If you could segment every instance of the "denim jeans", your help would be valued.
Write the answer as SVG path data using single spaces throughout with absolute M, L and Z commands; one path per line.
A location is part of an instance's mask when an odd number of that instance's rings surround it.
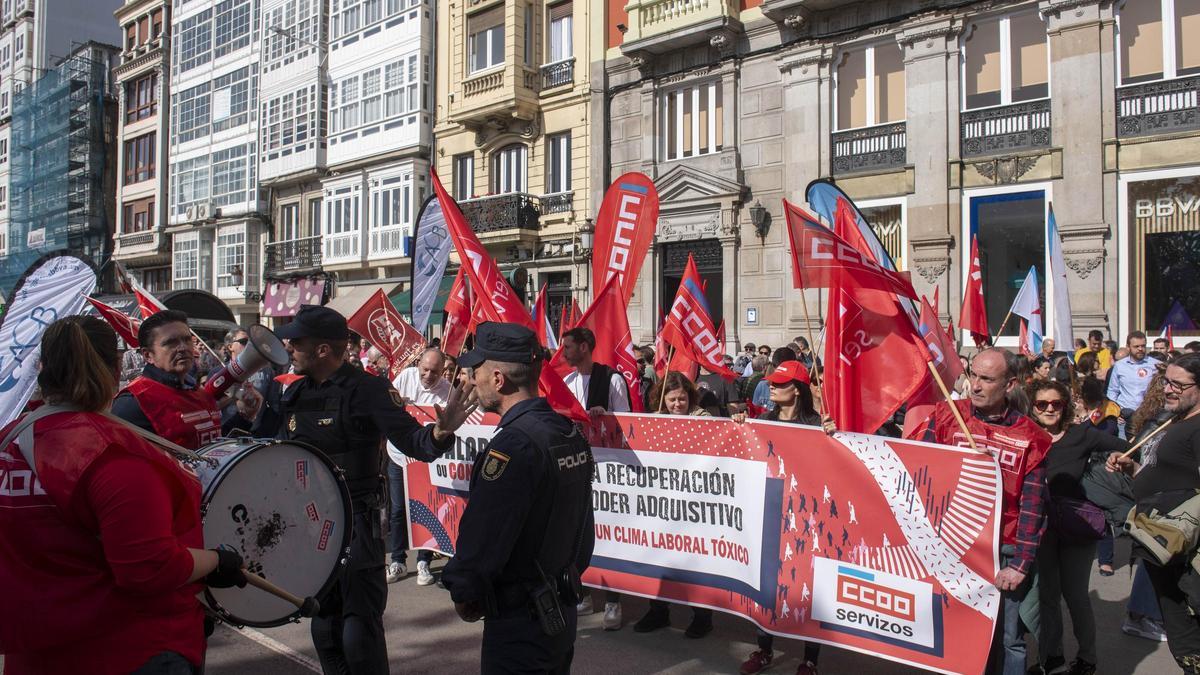
M 1001 603 L 986 672 L 990 675 L 1026 675 L 1026 645 L 1024 639 L 1025 630 L 1020 617 L 1020 606 L 1033 587 L 1034 570 L 1030 569 L 1024 582 L 1013 591 L 1001 591 Z M 1013 547 L 1006 545 L 1001 550 L 1000 568 L 1003 570 L 1011 560 Z
M 1097 561 L 1099 565 L 1105 565 L 1112 566 L 1115 558 L 1115 539 L 1111 525 L 1106 525 L 1106 535 L 1097 542 Z
M 1127 612 L 1147 617 L 1162 622 L 1162 617 L 1157 598 L 1146 569 L 1147 562 L 1138 559 L 1136 566 L 1136 570 L 1133 575 L 1133 580 L 1127 607 Z
M 387 478 L 389 493 L 390 508 L 389 513 L 389 545 L 391 562 L 406 564 L 407 558 L 408 541 L 406 515 L 406 501 L 403 470 L 401 466 L 392 461 L 387 462 Z M 417 553 L 417 561 L 431 562 L 433 558 L 432 551 L 422 550 Z

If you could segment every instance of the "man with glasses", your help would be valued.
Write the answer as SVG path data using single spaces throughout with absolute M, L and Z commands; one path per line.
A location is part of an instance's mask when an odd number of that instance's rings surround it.
M 1153 508 L 1165 514 L 1193 497 L 1200 488 L 1200 389 L 1196 386 L 1200 373 L 1200 354 L 1185 354 L 1166 367 L 1164 383 L 1165 409 L 1172 414 L 1171 426 L 1141 447 L 1142 460 L 1140 465 L 1131 458 L 1112 452 L 1107 461 L 1107 470 L 1133 475 L 1133 491 L 1138 513 L 1149 513 Z M 1178 665 L 1188 674 L 1200 674 L 1200 618 L 1194 613 L 1185 588 L 1195 589 L 1196 577 L 1189 564 L 1192 550 L 1167 565 L 1160 565 L 1154 557 L 1135 546 L 1133 555 L 1142 558 L 1159 603 L 1169 648 Z
M 1147 356 L 1147 338 L 1144 332 L 1134 331 L 1128 335 L 1126 344 L 1129 354 L 1116 362 L 1113 366 L 1107 392 L 1108 399 L 1113 401 L 1121 410 L 1121 418 L 1127 425 L 1135 410 L 1141 405 L 1147 388 L 1156 372 L 1157 359 Z
M 236 359 L 247 347 L 249 343 L 249 336 L 247 331 L 239 326 L 228 331 L 224 337 L 222 349 L 227 362 Z M 246 384 L 253 387 L 262 398 L 267 398 L 271 377 L 275 374 L 273 369 L 269 367 L 255 372 L 246 380 Z M 221 410 L 222 424 L 228 423 L 238 415 L 236 401 L 232 401 Z M 218 366 L 207 373 L 210 378 L 222 368 Z
M 996 578 L 996 586 L 1002 593 L 1001 609 L 986 672 L 1007 675 L 1023 675 L 1026 671 L 1026 650 L 1018 610 L 1032 586 L 1033 570 L 1039 545 L 1046 526 L 1045 502 L 1047 498 L 1044 459 L 1051 445 L 1051 437 L 1030 419 L 1009 405 L 1008 396 L 1018 385 L 1016 356 L 1004 350 L 993 348 L 980 352 L 972 362 L 967 399 L 955 401 L 977 449 L 994 457 L 999 465 L 1003 486 L 1001 521 L 1001 570 Z M 935 407 L 921 440 L 962 447 L 971 446 L 946 401 Z

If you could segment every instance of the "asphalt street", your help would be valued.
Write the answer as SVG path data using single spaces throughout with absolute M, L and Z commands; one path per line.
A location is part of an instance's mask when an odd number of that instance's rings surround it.
M 754 649 L 754 629 L 748 621 L 717 612 L 714 631 L 702 640 L 690 640 L 682 635 L 691 614 L 683 607 L 672 608 L 672 627 L 652 634 L 635 634 L 630 626 L 648 607 L 644 598 L 624 598 L 625 628 L 615 632 L 602 631 L 600 613 L 580 618 L 574 673 L 736 673 L 742 660 Z M 482 624 L 465 624 L 456 617 L 447 593 L 437 586 L 419 587 L 414 574 L 389 587 L 388 609 L 385 616 L 391 673 L 477 673 Z M 286 675 L 320 672 L 306 622 L 272 629 L 238 631 L 223 626 L 213 637 L 208 648 L 208 675 L 255 673 Z M 1127 566 L 1122 566 L 1114 577 L 1100 577 L 1093 566 L 1091 589 L 1097 617 L 1100 673 L 1159 675 L 1178 672 L 1165 644 L 1128 636 L 1119 631 L 1130 584 Z M 820 670 L 824 674 L 857 673 L 917 673 L 922 671 L 848 651 L 827 647 L 821 654 Z M 790 673 L 795 669 L 802 650 L 799 642 L 782 639 L 776 641 L 776 660 L 770 673 Z M 1067 660 L 1074 657 L 1074 643 L 1067 627 Z M 1118 546 L 1118 563 L 1127 561 L 1127 546 Z

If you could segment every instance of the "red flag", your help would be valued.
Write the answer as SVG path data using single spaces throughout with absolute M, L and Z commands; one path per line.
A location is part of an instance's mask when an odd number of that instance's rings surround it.
M 466 221 L 457 204 L 446 192 L 435 171 L 431 171 L 432 183 L 453 242 L 465 269 L 472 288 L 477 294 L 474 299 L 477 310 L 484 320 L 513 323 L 535 330 L 532 318 Z M 553 368 L 543 367 L 539 379 L 539 392 L 556 412 L 575 420 L 588 423 L 590 418 L 558 374 Z
M 595 337 L 596 343 L 593 353 L 593 360 L 615 369 L 625 380 L 630 399 L 631 411 L 644 412 L 639 375 L 637 369 L 637 357 L 634 353 L 631 332 L 628 324 L 627 311 L 621 295 L 620 279 L 611 277 L 575 326 L 589 327 Z M 571 369 L 559 351 L 549 363 L 563 378 Z
M 643 173 L 631 172 L 620 176 L 609 186 L 599 210 L 595 226 L 593 257 L 593 288 L 602 289 L 608 279 L 614 276 L 619 278 L 624 302 L 628 303 L 633 294 L 635 285 L 656 228 L 659 206 L 659 200 L 653 181 Z
M 469 287 L 466 277 L 465 267 L 460 266 L 450 291 L 445 307 L 445 323 L 441 346 L 443 352 L 456 358 L 460 355 L 471 325 L 471 305 Z
M 729 380 L 735 379 L 737 375 L 724 366 L 723 354 L 703 291 L 703 283 L 690 253 L 689 258 L 674 301 L 663 328 L 663 340 L 675 347 L 676 355 L 696 362 L 710 372 L 716 373 Z
M 91 297 L 84 298 L 92 305 L 104 320 L 108 322 L 129 348 L 136 349 L 140 347 L 137 335 L 141 321 L 128 316 L 114 307 Z
M 567 327 L 563 330 L 568 330 L 578 325 L 582 315 L 581 309 L 576 300 L 572 298 L 569 312 L 567 316 Z
M 959 327 L 971 332 L 977 344 L 985 344 L 990 342 L 990 333 L 988 325 L 983 292 L 981 267 L 979 259 L 977 239 L 973 237 L 972 242 L 969 272 L 963 298 L 963 302 L 959 317 Z
M 390 358 L 392 378 L 418 357 L 425 347 L 425 337 L 404 320 L 383 291 L 379 288 L 347 321 L 349 328 L 361 336 Z
M 535 332 L 541 345 L 553 351 L 558 350 L 558 341 L 551 328 L 547 314 L 547 284 L 544 284 L 536 298 L 533 310 L 533 318 L 535 326 Z
M 1173 326 L 1169 325 L 1168 324 L 1166 334 L 1167 332 L 1168 352 L 1174 350 L 1173 337 Z
M 118 276 L 123 289 L 134 294 L 139 306 L 139 311 L 143 320 L 160 311 L 167 310 L 166 306 L 151 293 L 120 263 L 114 261 Z
M 784 200 L 785 214 L 789 232 L 793 259 L 793 282 L 795 288 L 829 288 L 846 274 L 854 275 L 854 284 L 857 288 L 879 290 L 910 298 L 917 298 L 916 293 L 906 275 L 888 270 L 877 263 L 864 243 L 859 243 L 860 248 L 822 225 L 802 209 Z M 857 226 L 846 230 L 858 233 Z
M 933 307 L 923 299 L 918 327 L 918 333 L 924 338 L 926 347 L 941 379 L 948 389 L 952 388 L 963 371 L 951 335 L 944 332 Z M 928 420 L 936 404 L 944 398 L 932 375 L 927 374 L 923 387 L 908 401 L 905 419 L 904 434 L 906 438 L 911 438 L 919 426 Z
M 940 301 L 939 297 L 940 293 L 940 287 L 936 286 L 934 288 L 934 297 L 932 307 L 934 316 L 937 317 L 940 311 Z
M 1019 319 L 1019 349 L 1020 353 L 1030 358 L 1036 358 L 1030 347 L 1029 342 L 1029 336 L 1027 322 L 1023 319 Z

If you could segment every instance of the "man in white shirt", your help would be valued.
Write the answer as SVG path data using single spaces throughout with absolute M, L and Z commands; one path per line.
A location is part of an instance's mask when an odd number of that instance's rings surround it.
M 423 406 L 446 405 L 452 386 L 443 376 L 445 357 L 437 348 L 428 348 L 422 354 L 416 365 L 405 369 L 395 378 L 393 384 L 406 404 Z M 392 584 L 407 575 L 407 530 L 405 509 L 406 503 L 403 468 L 404 455 L 389 443 L 388 482 L 391 506 L 389 510 L 391 561 L 387 569 L 387 581 Z M 434 583 L 435 579 L 430 570 L 433 553 L 422 549 L 417 555 L 418 585 L 426 586 Z
M 563 333 L 560 344 L 564 360 L 574 369 L 564 377 L 564 381 L 582 406 L 593 416 L 612 412 L 630 412 L 630 404 L 627 386 L 622 376 L 614 369 L 604 364 L 593 362 L 593 352 L 596 342 L 594 333 L 586 327 L 577 327 Z M 612 631 L 619 630 L 622 625 L 622 610 L 618 593 L 607 590 L 604 615 L 602 623 L 604 630 Z M 591 594 L 587 592 L 577 607 L 579 613 L 584 614 L 593 612 Z

